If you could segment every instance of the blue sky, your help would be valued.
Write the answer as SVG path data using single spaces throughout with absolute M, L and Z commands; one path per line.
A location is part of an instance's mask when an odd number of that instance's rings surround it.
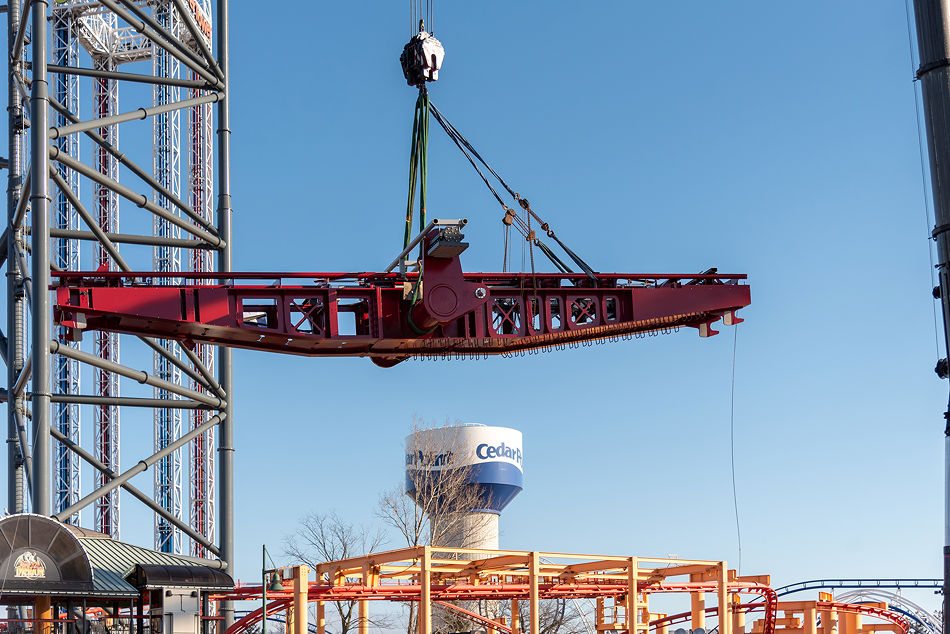
M 934 375 L 934 327 L 911 69 L 903 4 L 877 1 L 821 3 L 600 3 L 533 2 L 439 3 L 435 31 L 448 50 L 441 79 L 430 91 L 434 102 L 580 254 L 600 271 L 691 272 L 711 267 L 750 274 L 753 301 L 738 332 L 736 375 L 736 466 L 745 573 L 772 573 L 777 583 L 827 576 L 937 576 L 941 542 L 941 417 L 946 389 Z M 448 419 L 518 427 L 525 437 L 525 490 L 502 516 L 502 544 L 511 548 L 737 559 L 729 460 L 730 388 L 733 330 L 703 341 L 692 332 L 521 359 L 454 363 L 407 363 L 385 372 L 364 361 L 318 361 L 239 352 L 238 483 L 247 496 L 238 512 L 242 550 L 277 541 L 303 512 L 334 509 L 355 520 L 371 521 L 375 497 L 400 479 L 400 442 L 413 416 L 435 423 Z M 399 248 L 413 92 L 404 85 L 396 61 L 407 32 L 407 8 L 397 3 L 334 3 L 296 7 L 293 21 L 280 11 L 233 15 L 234 151 L 237 265 L 246 269 L 335 270 L 382 267 Z M 430 149 L 431 214 L 469 218 L 466 270 L 498 270 L 501 264 L 501 211 L 453 146 L 436 134 Z M 238 569 L 254 570 L 254 557 Z
M 744 574 L 771 573 L 776 584 L 821 577 L 935 577 L 939 574 L 942 514 L 942 417 L 947 389 L 932 372 L 936 354 L 926 225 L 904 4 L 879 0 L 812 3 L 517 2 L 438 3 L 435 30 L 448 51 L 440 81 L 430 88 L 432 100 L 574 249 L 599 271 L 689 273 L 710 268 L 749 275 L 753 300 L 738 331 L 735 398 L 736 468 Z M 737 560 L 729 438 L 733 329 L 718 336 L 704 341 L 691 332 L 518 359 L 454 362 L 409 362 L 385 371 L 364 360 L 318 360 L 240 351 L 236 353 L 238 577 L 256 578 L 261 542 L 276 551 L 304 513 L 336 511 L 354 522 L 372 523 L 378 495 L 401 482 L 402 441 L 415 417 L 427 422 L 460 421 L 517 427 L 525 433 L 525 489 L 501 517 L 505 548 Z M 408 6 L 398 2 L 260 4 L 232 2 L 231 37 L 235 269 L 296 271 L 379 270 L 400 251 L 414 92 L 403 81 L 397 58 L 409 34 Z M 434 216 L 468 218 L 465 270 L 501 270 L 502 212 L 454 147 L 434 129 L 429 158 L 429 211 Z M 148 544 L 151 519 L 125 497 L 123 536 Z M 151 442 L 148 419 L 123 426 L 123 451 Z

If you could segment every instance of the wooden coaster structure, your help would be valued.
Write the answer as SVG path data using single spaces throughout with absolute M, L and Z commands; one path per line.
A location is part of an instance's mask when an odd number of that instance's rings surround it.
M 599 556 L 531 551 L 482 550 L 420 546 L 324 563 L 316 567 L 314 582 L 306 565 L 281 568 L 282 591 L 268 590 L 267 616 L 284 613 L 288 634 L 308 634 L 308 602 L 316 605 L 316 632 L 326 634 L 325 604 L 331 601 L 358 601 L 360 634 L 369 632 L 369 603 L 373 601 L 418 602 L 418 634 L 433 633 L 433 606 L 483 627 L 488 633 L 540 634 L 539 601 L 554 599 L 590 599 L 596 603 L 595 624 L 598 631 L 669 634 L 671 624 L 690 622 L 690 629 L 705 628 L 707 615 L 716 619 L 719 634 L 868 634 L 882 630 L 902 634 L 908 629 L 900 615 L 887 611 L 886 606 L 834 603 L 829 595 L 816 602 L 779 602 L 767 576 L 738 576 L 725 562 L 627 556 Z M 679 614 L 656 613 L 650 610 L 650 596 L 663 593 L 688 594 L 690 610 Z M 493 619 L 469 609 L 475 601 L 511 601 L 510 619 Z M 261 600 L 263 589 L 261 585 L 238 585 L 232 592 L 217 598 L 231 601 Z M 240 634 L 262 621 L 263 608 L 256 609 L 230 627 L 226 634 Z M 746 615 L 754 611 L 763 615 L 746 630 Z M 519 601 L 528 601 L 527 614 L 519 614 Z M 715 605 L 706 607 L 706 593 L 715 595 Z M 882 622 L 862 625 L 865 616 Z

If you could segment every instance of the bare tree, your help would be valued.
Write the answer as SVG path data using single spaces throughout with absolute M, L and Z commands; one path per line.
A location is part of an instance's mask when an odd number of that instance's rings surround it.
M 372 531 L 363 526 L 355 525 L 346 521 L 335 513 L 327 514 L 310 513 L 301 520 L 299 528 L 294 534 L 285 538 L 283 543 L 285 555 L 314 569 L 321 563 L 360 556 L 376 551 L 384 542 L 383 534 L 378 530 Z M 338 632 L 344 634 L 357 629 L 358 621 L 357 601 L 337 601 L 333 603 L 339 620 Z M 373 624 L 380 626 L 384 625 L 373 620 Z
M 492 518 L 486 513 L 472 513 L 473 510 L 488 506 L 484 491 L 473 485 L 474 475 L 474 456 L 469 457 L 456 428 L 433 429 L 421 426 L 417 420 L 411 429 L 406 451 L 406 473 L 405 484 L 389 490 L 380 497 L 377 514 L 388 525 L 401 535 L 409 547 L 427 545 L 445 547 L 464 547 L 476 541 Z M 434 630 L 440 632 L 458 632 L 470 630 L 472 624 L 451 613 L 441 613 L 433 625 Z M 409 602 L 408 634 L 416 630 L 416 605 Z M 448 553 L 439 556 L 466 558 L 462 553 Z
M 539 600 L 539 627 L 541 634 L 588 634 L 591 628 L 584 620 L 580 607 L 576 600 L 566 599 Z M 523 622 L 519 631 L 527 631 L 526 627 L 530 611 L 530 602 L 521 600 L 519 604 L 519 614 Z M 510 619 L 510 602 L 506 601 L 501 604 L 500 615 Z
M 423 545 L 459 547 L 470 542 L 480 534 L 489 520 L 484 514 L 472 514 L 471 510 L 486 507 L 485 493 L 473 486 L 474 464 L 465 454 L 465 449 L 457 432 L 453 433 L 453 428 L 438 429 L 438 434 L 416 433 L 434 430 L 415 423 L 411 429 L 410 442 L 406 449 L 406 486 L 398 486 L 384 493 L 379 500 L 378 516 L 401 535 L 410 547 Z

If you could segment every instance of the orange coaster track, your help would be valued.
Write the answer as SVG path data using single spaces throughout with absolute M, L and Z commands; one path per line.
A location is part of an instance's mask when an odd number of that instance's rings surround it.
M 702 602 L 698 612 L 717 616 L 724 607 L 729 625 L 719 631 L 727 634 L 735 615 L 761 609 L 765 615 L 758 627 L 763 634 L 776 634 L 778 612 L 784 609 L 766 577 L 740 577 L 726 568 L 725 562 L 631 557 L 598 557 L 574 554 L 513 551 L 494 551 L 422 547 L 380 553 L 322 564 L 315 570 L 317 581 L 303 583 L 307 573 L 298 567 L 295 588 L 284 584 L 282 592 L 268 593 L 267 615 L 288 610 L 295 600 L 313 603 L 344 601 L 370 602 L 375 601 L 418 602 L 420 618 L 430 618 L 433 604 L 496 631 L 509 632 L 512 628 L 469 610 L 464 602 L 519 600 L 536 607 L 538 601 L 553 599 L 596 599 L 598 630 L 625 631 L 627 615 L 637 614 L 637 630 L 653 629 L 665 633 L 669 624 L 696 617 L 696 603 L 691 611 L 670 616 L 650 612 L 649 596 L 661 593 L 681 593 L 695 597 L 708 592 L 716 597 L 717 607 L 706 608 Z M 242 586 L 217 598 L 237 601 L 262 600 L 262 586 Z M 885 610 L 842 604 L 839 611 L 855 611 L 882 619 L 905 629 L 900 619 Z M 234 624 L 227 634 L 240 634 L 261 621 L 264 609 L 258 608 Z M 761 596 L 762 602 L 737 603 L 739 594 Z M 835 609 L 823 604 L 818 609 Z

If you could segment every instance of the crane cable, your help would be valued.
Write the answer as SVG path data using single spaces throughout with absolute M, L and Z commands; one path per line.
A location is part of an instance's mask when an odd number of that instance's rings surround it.
M 514 226 L 532 246 L 537 246 L 562 273 L 573 272 L 552 250 L 539 239 L 531 228 L 531 219 L 536 220 L 548 237 L 555 241 L 574 263 L 590 278 L 596 281 L 596 272 L 578 255 L 566 245 L 547 224 L 532 209 L 528 200 L 513 190 L 507 183 L 488 163 L 462 134 L 448 120 L 435 105 L 430 104 L 429 109 L 435 119 L 471 164 L 495 198 L 505 211 L 504 222 L 506 226 Z M 505 203 L 501 196 L 478 166 L 476 160 L 492 175 L 527 214 L 527 221 Z
M 408 247 L 412 239 L 412 227 L 415 211 L 416 187 L 418 181 L 419 197 L 419 232 L 423 231 L 426 225 L 427 175 L 427 152 L 428 148 L 430 103 L 427 89 L 424 81 L 420 86 L 414 114 L 410 158 L 410 179 L 404 235 L 404 248 Z M 419 274 L 411 289 L 410 302 L 413 308 L 421 299 L 423 272 L 422 242 L 419 246 L 418 268 Z M 423 335 L 432 332 L 434 328 L 426 330 L 418 327 L 412 320 L 411 308 L 408 314 L 408 324 L 418 334 Z
M 420 22 L 427 24 L 430 33 L 434 33 L 435 4 L 435 0 L 410 0 L 410 37 L 416 34 Z
M 427 169 L 427 155 L 429 132 L 429 120 L 430 104 L 427 90 L 424 82 L 419 88 L 419 95 L 417 99 L 414 113 L 409 172 L 410 181 L 407 205 L 406 222 L 404 232 L 404 248 L 408 246 L 412 238 L 412 226 L 415 209 L 416 187 L 418 181 L 419 187 L 419 232 L 426 227 Z

